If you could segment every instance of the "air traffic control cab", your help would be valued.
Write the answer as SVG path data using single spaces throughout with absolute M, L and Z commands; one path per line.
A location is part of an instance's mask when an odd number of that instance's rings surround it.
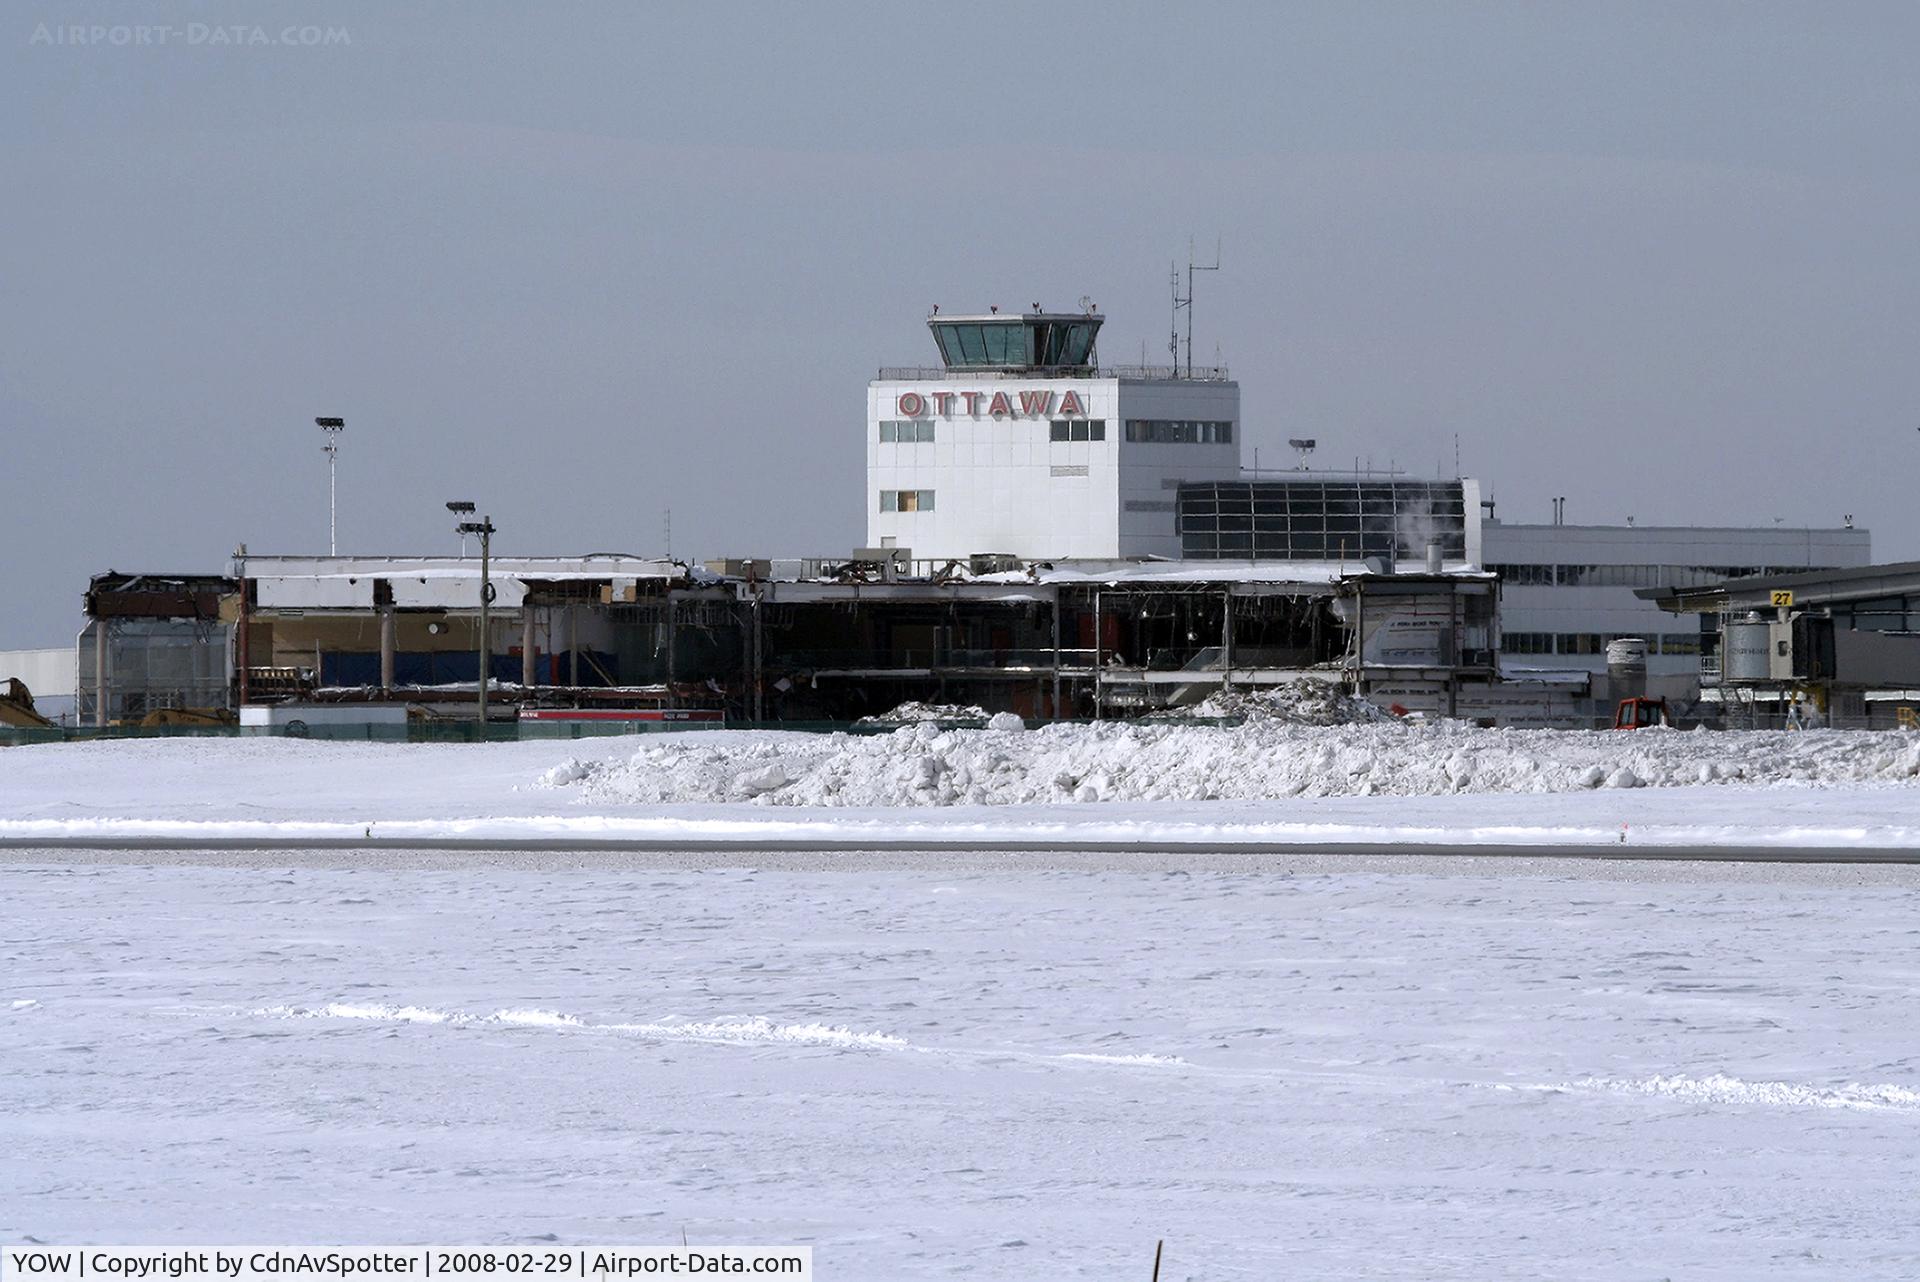
M 1093 309 L 1060 314 L 1037 309 L 1024 313 L 930 316 L 927 323 L 941 362 L 938 366 L 883 367 L 869 387 L 866 431 L 868 546 L 907 548 L 914 559 L 947 559 L 994 552 L 1029 559 L 1181 556 L 1174 501 L 1180 481 L 1239 479 L 1240 391 L 1223 368 L 1099 365 L 1097 339 L 1105 317 Z

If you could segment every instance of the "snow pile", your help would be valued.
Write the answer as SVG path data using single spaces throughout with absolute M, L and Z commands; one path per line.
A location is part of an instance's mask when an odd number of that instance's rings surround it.
M 1368 701 L 1352 696 L 1334 682 L 1299 679 L 1280 686 L 1256 690 L 1224 690 L 1182 712 L 1188 717 L 1210 719 L 1281 720 L 1303 725 L 1326 726 L 1385 721 L 1390 715 Z
M 1428 796 L 1452 793 L 1556 793 L 1595 789 L 1719 784 L 1784 785 L 1913 784 L 1920 773 L 1920 739 L 1881 732 L 1737 732 L 1488 730 L 1451 722 L 1305 726 L 1283 719 L 1253 719 L 1237 726 L 1107 723 L 1044 726 L 1033 730 L 947 729 L 924 723 L 879 736 L 766 733 L 649 738 L 627 758 L 567 761 L 538 777 L 543 787 L 572 789 L 584 804 L 752 803 L 800 806 L 888 806 L 1000 805 L 1067 802 L 1243 800 L 1364 795 Z
M 422 1024 L 469 1028 L 492 1026 L 632 1034 L 655 1040 L 719 1043 L 743 1045 L 794 1044 L 851 1049 L 902 1049 L 909 1045 L 904 1039 L 880 1032 L 864 1032 L 822 1023 L 778 1024 L 762 1016 L 717 1021 L 588 1023 L 571 1014 L 537 1009 L 502 1009 L 486 1015 L 402 1005 L 331 1002 L 318 1006 L 277 1005 L 247 1011 L 253 1017 L 298 1020 L 323 1019 Z
M 1686 1102 L 1716 1105 L 1869 1110 L 1890 1109 L 1909 1111 L 1920 1109 L 1920 1092 L 1900 1085 L 1850 1083 L 1832 1088 L 1773 1081 L 1747 1081 L 1718 1072 L 1701 1077 L 1682 1075 L 1657 1075 L 1643 1079 L 1587 1078 L 1569 1084 L 1565 1089 L 1596 1090 L 1663 1096 Z
M 936 704 L 909 700 L 882 714 L 861 718 L 856 724 L 868 726 L 904 725 L 932 722 L 986 722 L 990 714 L 982 707 L 971 705 Z

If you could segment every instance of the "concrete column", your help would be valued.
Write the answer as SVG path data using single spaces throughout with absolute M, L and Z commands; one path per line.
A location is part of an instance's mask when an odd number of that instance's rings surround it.
M 380 684 L 383 692 L 391 692 L 395 683 L 395 667 L 397 632 L 397 620 L 392 608 L 381 611 L 379 636 L 380 652 Z
M 1059 587 L 1054 586 L 1051 608 L 1052 614 L 1052 694 L 1051 715 L 1054 720 L 1064 716 L 1061 709 L 1062 699 L 1061 655 L 1062 640 L 1061 595 Z
M 1364 623 L 1364 584 L 1357 581 L 1355 585 L 1353 634 L 1355 662 L 1353 694 L 1358 698 L 1365 698 Z
M 1104 665 L 1103 598 L 1100 590 L 1094 592 L 1094 649 L 1093 653 L 1094 671 L 1093 691 L 1094 697 L 1094 717 L 1096 721 L 1103 719 L 1103 681 Z
M 1234 664 L 1233 639 L 1233 597 L 1230 589 L 1223 591 L 1223 620 L 1221 645 L 1223 670 L 1222 690 L 1231 689 L 1231 675 Z
M 752 599 L 752 666 L 753 716 L 756 722 L 765 721 L 763 669 L 763 639 L 760 596 L 757 589 Z
M 577 688 L 579 684 L 577 605 L 570 602 L 566 611 L 569 684 Z
M 677 619 L 676 604 L 671 588 L 666 591 L 665 612 L 666 610 L 665 683 L 671 688 L 676 676 L 676 625 Z
M 1449 584 L 1449 626 L 1444 656 L 1449 664 L 1447 683 L 1447 716 L 1452 717 L 1457 716 L 1461 655 L 1459 609 L 1460 599 L 1456 584 Z M 1430 563 L 1437 568 L 1439 564 L 1439 545 L 1434 543 L 1430 545 Z
M 94 680 L 96 699 L 95 726 L 104 728 L 108 725 L 110 700 L 108 647 L 109 643 L 109 625 L 105 619 L 95 619 L 95 663 Z
M 521 609 L 522 617 L 522 686 L 531 687 L 536 684 L 537 667 L 536 661 L 535 618 L 533 606 L 523 600 Z

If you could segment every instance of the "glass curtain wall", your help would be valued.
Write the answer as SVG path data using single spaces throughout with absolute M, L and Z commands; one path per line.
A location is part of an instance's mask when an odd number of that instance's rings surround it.
M 1390 557 L 1402 562 L 1425 557 L 1428 544 L 1438 540 L 1444 557 L 1458 561 L 1466 556 L 1466 517 L 1462 482 L 1303 480 L 1187 483 L 1178 489 L 1176 515 L 1186 559 L 1261 559 L 1329 561 Z

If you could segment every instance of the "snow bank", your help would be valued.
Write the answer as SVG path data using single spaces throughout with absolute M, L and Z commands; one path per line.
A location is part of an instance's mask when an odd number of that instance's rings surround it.
M 1662 1096 L 1689 1103 L 1743 1107 L 1761 1107 L 1915 1111 L 1920 1108 L 1920 1091 L 1897 1085 L 1849 1083 L 1831 1088 L 1776 1081 L 1748 1081 L 1718 1072 L 1701 1077 L 1683 1075 L 1656 1075 L 1642 1079 L 1586 1078 L 1551 1090 L 1591 1090 Z
M 302 1020 L 313 1019 L 347 1020 L 451 1026 L 459 1028 L 506 1027 L 632 1034 L 656 1040 L 756 1045 L 795 1044 L 849 1049 L 908 1049 L 905 1039 L 879 1032 L 864 1032 L 821 1023 L 779 1024 L 760 1016 L 718 1021 L 589 1023 L 571 1014 L 536 1009 L 505 1009 L 484 1015 L 411 1006 L 335 1002 L 317 1006 L 275 1005 L 246 1012 L 257 1018 Z
M 902 703 L 885 713 L 859 719 L 856 724 L 867 726 L 905 725 L 929 722 L 986 722 L 990 716 L 985 708 L 975 705 L 936 704 L 911 700 Z
M 1282 720 L 1298 724 L 1326 726 L 1387 721 L 1391 715 L 1372 703 L 1346 693 L 1339 685 L 1328 681 L 1299 680 L 1276 687 L 1257 690 L 1223 690 L 1185 711 L 1185 715 L 1196 718 L 1258 720 Z
M 537 776 L 536 786 L 571 790 L 583 803 L 751 803 L 794 806 L 931 806 L 1113 801 L 1267 800 L 1292 797 L 1427 796 L 1455 793 L 1550 793 L 1710 784 L 1805 785 L 1913 784 L 1920 771 L 1920 739 L 1882 732 L 1739 732 L 1487 730 L 1455 723 L 1373 722 L 1323 727 L 1258 716 L 1238 726 L 1119 723 L 1047 726 L 1032 730 L 948 729 L 925 723 L 880 736 L 769 734 L 716 740 L 703 735 L 649 740 L 627 758 L 567 761 Z

